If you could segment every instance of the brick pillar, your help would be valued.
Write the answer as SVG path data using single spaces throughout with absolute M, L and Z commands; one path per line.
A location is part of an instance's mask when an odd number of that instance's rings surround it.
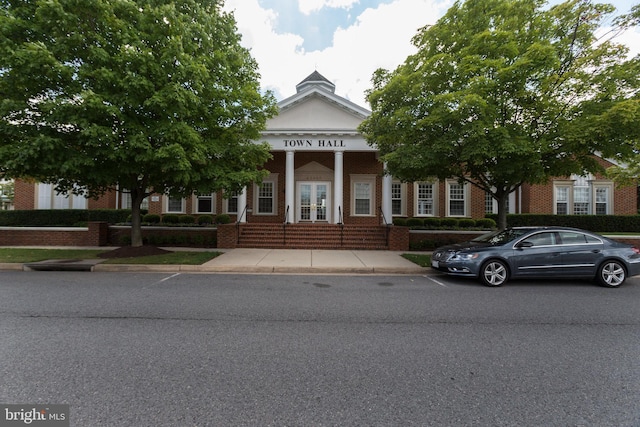
M 389 250 L 396 251 L 405 251 L 409 250 L 409 228 L 407 227 L 394 225 L 389 227 Z
M 107 222 L 88 222 L 88 231 L 87 246 L 104 246 L 108 244 L 109 238 L 109 228 Z
M 235 223 L 230 224 L 221 224 L 217 226 L 217 247 L 222 248 L 231 249 L 236 248 L 237 244 L 237 227 Z

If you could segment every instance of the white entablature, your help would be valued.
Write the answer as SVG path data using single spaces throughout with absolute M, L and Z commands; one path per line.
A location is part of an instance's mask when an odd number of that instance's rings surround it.
M 279 114 L 267 121 L 267 130 L 262 133 L 261 141 L 266 141 L 271 146 L 273 151 L 286 151 L 290 150 L 301 151 L 375 151 L 358 132 L 357 128 L 364 119 L 370 115 L 370 111 L 353 103 L 346 99 L 335 94 L 335 86 L 316 71 L 296 86 L 297 90 L 296 94 L 278 103 Z

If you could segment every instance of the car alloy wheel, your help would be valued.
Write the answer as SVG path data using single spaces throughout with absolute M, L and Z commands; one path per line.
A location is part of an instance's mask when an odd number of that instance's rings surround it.
M 505 283 L 508 279 L 508 269 L 506 265 L 502 261 L 496 260 L 492 260 L 483 265 L 480 277 L 483 284 L 487 286 L 493 287 L 500 286 Z
M 624 266 L 620 262 L 616 261 L 607 261 L 603 263 L 599 269 L 598 275 L 598 279 L 601 285 L 607 287 L 617 287 L 621 286 L 624 282 L 626 278 L 626 272 Z

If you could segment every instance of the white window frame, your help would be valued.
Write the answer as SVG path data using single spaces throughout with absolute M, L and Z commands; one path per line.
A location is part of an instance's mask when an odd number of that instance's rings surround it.
M 253 214 L 256 215 L 262 215 L 264 216 L 277 214 L 278 202 L 277 196 L 278 192 L 277 179 L 277 174 L 272 174 L 267 178 L 262 181 L 262 185 L 254 184 L 254 189 L 253 193 L 254 197 L 253 207 L 254 205 Z M 261 206 L 259 201 L 264 198 L 271 198 L 271 211 L 261 211 L 260 208 Z M 264 184 L 267 184 L 271 186 L 271 196 L 269 197 L 261 194 L 262 189 Z
M 173 214 L 181 214 L 185 213 L 185 207 L 186 203 L 184 198 L 174 198 L 170 196 L 166 195 L 164 198 L 165 202 L 164 203 L 164 212 L 162 213 Z M 179 199 L 180 200 L 180 204 L 181 204 L 180 210 L 170 210 L 170 200 L 177 200 Z
M 376 215 L 375 207 L 376 199 L 376 177 L 373 175 L 351 175 L 351 199 L 350 203 L 351 209 L 351 216 L 368 217 L 372 217 Z M 369 213 L 356 213 L 356 187 L 361 184 L 366 184 L 369 188 Z
M 238 204 L 238 200 L 240 193 L 238 192 L 232 192 L 231 196 L 228 198 L 224 198 L 224 212 L 228 214 L 233 214 L 237 215 L 238 214 L 237 209 Z M 229 201 L 235 198 L 236 208 L 234 211 L 230 211 L 229 208 Z
M 407 216 L 407 211 L 406 207 L 407 205 L 406 201 L 407 187 L 406 183 L 401 183 L 403 182 L 397 180 L 393 180 L 392 183 L 391 195 L 392 207 L 392 216 L 397 217 L 403 217 Z M 400 207 L 400 213 L 393 212 L 393 205 L 394 201 L 399 201 Z M 397 190 L 393 189 L 399 189 L 399 195 Z
M 439 188 L 438 181 L 422 181 L 414 183 L 414 217 L 431 217 L 438 216 L 438 190 Z M 419 209 L 421 200 L 420 197 L 420 186 L 429 184 L 432 188 L 432 200 L 431 213 L 420 213 Z
M 602 203 L 606 203 L 606 213 L 603 215 L 609 215 L 613 214 L 613 205 L 614 185 L 612 181 L 605 180 L 601 181 L 593 180 L 591 176 L 583 177 L 574 176 L 569 180 L 557 180 L 553 182 L 553 213 L 558 215 L 558 203 L 564 203 L 567 207 L 567 215 L 582 215 L 575 212 L 576 203 L 575 198 L 575 188 L 585 188 L 584 184 L 576 186 L 576 183 L 581 184 L 588 181 L 588 210 L 586 214 L 596 214 L 598 204 Z M 597 200 L 598 189 L 606 189 L 606 201 L 604 202 Z M 567 201 L 558 199 L 558 189 L 565 189 L 567 196 Z
M 53 184 L 38 183 L 37 187 L 36 204 L 36 209 L 48 210 L 53 209 L 78 209 L 76 210 L 88 209 L 88 199 L 84 196 L 69 194 L 56 194 L 55 187 Z
M 120 199 L 120 209 L 131 209 L 132 203 L 131 192 L 123 190 L 119 192 L 121 196 Z M 141 210 L 149 210 L 149 198 L 145 197 L 142 202 L 140 206 Z
M 461 184 L 456 180 L 447 180 L 446 185 L 446 217 L 456 217 L 461 218 L 468 217 L 469 215 L 470 191 L 470 187 L 469 183 L 465 182 L 462 185 L 462 197 L 464 213 L 460 214 L 455 214 L 455 215 L 451 213 L 451 203 L 454 199 L 451 198 L 451 186 L 458 186 Z M 459 198 L 454 200 L 460 200 Z
M 193 201 L 194 209 L 195 213 L 200 214 L 216 214 L 216 192 L 212 192 L 208 194 L 195 194 L 193 197 Z M 211 201 L 211 211 L 200 211 L 200 200 L 205 200 L 208 199 Z

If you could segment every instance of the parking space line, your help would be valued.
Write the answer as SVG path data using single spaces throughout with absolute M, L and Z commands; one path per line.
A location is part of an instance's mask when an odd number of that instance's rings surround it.
M 445 284 L 429 276 L 423 276 L 427 278 L 435 283 L 440 286 L 443 287 L 447 288 L 448 286 Z
M 160 284 L 164 282 L 180 275 L 182 273 L 176 273 L 172 275 L 158 281 L 154 283 L 144 287 L 143 289 L 146 289 L 156 285 Z

